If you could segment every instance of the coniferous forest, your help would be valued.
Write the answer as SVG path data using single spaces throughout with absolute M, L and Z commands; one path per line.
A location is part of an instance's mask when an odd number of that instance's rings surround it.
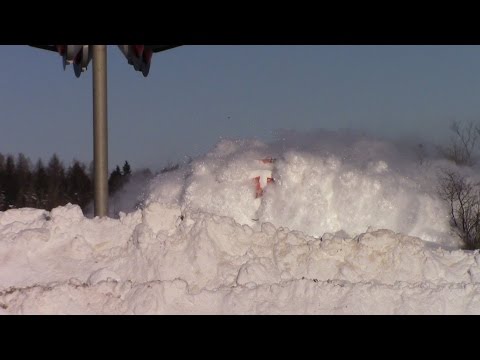
M 74 160 L 67 168 L 55 153 L 46 164 L 40 158 L 34 165 L 22 152 L 15 157 L 9 154 L 5 155 L 0 153 L 0 211 L 5 211 L 10 209 L 28 207 L 48 210 L 71 203 L 79 205 L 84 211 L 89 203 L 93 200 L 93 163 L 88 167 L 80 161 Z M 131 172 L 130 164 L 126 161 L 121 170 L 119 166 L 109 175 L 109 191 L 111 195 L 119 190 L 129 179 Z

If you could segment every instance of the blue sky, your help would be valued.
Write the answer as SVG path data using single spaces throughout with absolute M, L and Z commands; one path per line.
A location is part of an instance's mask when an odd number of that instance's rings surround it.
M 236 138 L 254 137 L 269 140 L 278 128 L 305 131 L 315 129 L 354 129 L 389 137 L 417 135 L 432 141 L 443 141 L 448 135 L 448 126 L 451 121 L 480 121 L 480 46 L 243 46 L 184 46 L 154 55 L 150 74 L 146 79 L 131 67 L 116 46 L 108 47 L 109 121 L 109 168 L 128 160 L 134 169 L 146 166 L 157 169 L 169 161 L 178 161 L 189 155 L 198 155 L 210 150 L 221 137 Z M 46 161 L 56 152 L 67 165 L 74 158 L 88 163 L 92 158 L 92 114 L 91 67 L 77 80 L 70 65 L 64 73 L 60 55 L 22 45 L 14 46 L 1 45 L 0 53 L 0 153 L 23 153 L 35 161 L 40 157 Z

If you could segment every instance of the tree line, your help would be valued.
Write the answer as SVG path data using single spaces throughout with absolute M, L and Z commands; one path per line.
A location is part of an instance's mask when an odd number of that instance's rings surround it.
M 82 162 L 75 160 L 66 168 L 55 153 L 46 165 L 40 158 L 34 166 L 22 152 L 15 157 L 11 154 L 6 155 L 0 154 L 0 211 L 5 211 L 10 209 L 26 207 L 50 210 L 59 206 L 63 206 L 68 203 L 77 204 L 84 210 L 93 199 L 93 163 L 88 167 Z M 129 179 L 131 174 L 131 166 L 126 160 L 121 171 L 118 165 L 109 177 L 109 191 L 111 195 L 119 190 Z

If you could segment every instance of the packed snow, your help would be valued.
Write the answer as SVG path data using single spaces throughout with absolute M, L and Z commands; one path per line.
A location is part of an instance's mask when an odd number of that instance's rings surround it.
M 410 141 L 392 142 L 350 132 L 319 131 L 306 134 L 283 132 L 275 142 L 267 143 L 256 140 L 221 140 L 211 152 L 184 164 L 177 170 L 162 173 L 152 178 L 134 177 L 110 202 L 111 217 L 102 219 L 85 216 L 77 205 L 68 205 L 50 211 L 23 208 L 0 212 L 0 313 L 7 314 L 480 314 L 480 252 L 461 250 L 459 241 L 450 231 L 448 209 L 437 193 L 438 170 L 455 166 L 436 156 L 431 147 Z M 473 169 L 459 169 L 474 180 L 477 176 Z

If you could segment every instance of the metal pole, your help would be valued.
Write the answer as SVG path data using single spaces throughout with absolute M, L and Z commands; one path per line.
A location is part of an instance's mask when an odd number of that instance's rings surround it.
M 108 137 L 107 114 L 107 58 L 106 45 L 92 45 L 93 50 L 92 54 L 93 66 L 93 118 L 94 152 L 94 216 L 104 217 L 108 215 Z

